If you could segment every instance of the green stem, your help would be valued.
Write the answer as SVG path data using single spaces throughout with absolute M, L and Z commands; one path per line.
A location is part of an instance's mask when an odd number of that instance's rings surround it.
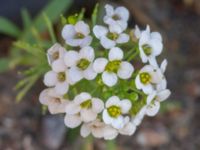
M 106 149 L 109 150 L 117 150 L 117 148 L 116 141 L 114 140 L 108 140 L 110 141 L 106 141 Z
M 133 59 L 139 54 L 139 50 L 137 46 L 136 51 L 133 55 L 129 55 L 131 56 L 127 58 L 127 61 L 131 61 Z
M 87 137 L 84 141 L 83 150 L 94 150 L 93 144 L 93 140 L 92 136 Z

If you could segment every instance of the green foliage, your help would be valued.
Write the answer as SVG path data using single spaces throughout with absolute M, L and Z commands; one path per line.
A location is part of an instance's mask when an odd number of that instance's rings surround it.
M 95 7 L 92 14 L 92 26 L 94 26 L 96 24 L 97 20 L 98 12 L 99 6 L 98 2 L 95 6 Z
M 18 40 L 13 43 L 13 47 L 11 48 L 10 57 L 8 58 L 4 58 L 0 59 L 0 72 L 4 72 L 10 68 L 13 68 L 19 65 L 27 66 L 30 68 L 20 73 L 24 78 L 18 82 L 15 88 L 19 92 L 16 98 L 18 102 L 23 98 L 28 91 L 41 76 L 50 69 L 47 62 L 46 55 L 46 51 L 51 45 L 57 41 L 55 33 L 53 28 L 53 24 L 59 20 L 60 14 L 67 10 L 72 4 L 72 0 L 51 0 L 47 6 L 32 20 L 30 16 L 26 9 L 22 9 L 21 13 L 22 17 L 23 25 L 23 31 L 20 31 L 18 27 L 8 20 L 0 16 L 0 32 L 16 38 Z M 43 38 L 42 33 L 48 31 L 49 36 L 51 39 L 50 41 L 48 37 Z M 84 14 L 84 11 L 82 11 L 80 18 L 82 18 Z
M 14 24 L 10 21 L 5 18 L 1 17 L 0 18 L 0 33 L 6 34 L 12 37 L 18 38 L 20 36 L 21 32 L 19 28 Z

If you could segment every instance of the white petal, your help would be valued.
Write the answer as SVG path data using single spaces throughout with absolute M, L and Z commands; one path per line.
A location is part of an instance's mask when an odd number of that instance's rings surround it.
M 112 124 L 113 127 L 117 129 L 122 129 L 124 126 L 124 118 L 121 116 L 117 117 L 119 118 L 113 119 Z
M 102 111 L 104 108 L 104 104 L 102 100 L 97 98 L 92 98 L 92 110 L 97 113 L 103 112 Z
M 143 90 L 145 94 L 151 94 L 154 90 L 152 85 L 150 84 L 146 85 L 141 89 Z
M 114 73 L 110 73 L 106 71 L 104 72 L 103 72 L 102 76 L 102 80 L 104 83 L 105 84 L 110 87 L 114 86 L 116 84 L 118 80 L 117 75 Z
M 70 128 L 74 128 L 78 127 L 81 123 L 81 120 L 79 115 L 65 115 L 64 122 L 66 126 Z
M 123 33 L 121 34 L 120 34 L 117 40 L 115 41 L 120 44 L 128 42 L 130 38 L 128 34 Z
M 129 135 L 129 136 L 133 134 L 134 134 L 135 130 L 136 130 L 136 126 L 133 124 L 129 122 L 129 123 L 124 126 L 125 127 L 119 130 L 120 134 L 125 135 Z
M 85 101 L 88 100 L 92 99 L 91 98 L 91 95 L 90 94 L 86 92 L 83 92 L 81 93 L 74 98 L 74 102 L 79 105 L 80 104 Z
M 86 37 L 90 32 L 90 30 L 88 24 L 87 24 L 82 21 L 78 21 L 75 26 L 75 28 L 76 32 L 84 34 Z
M 61 35 L 62 33 L 62 36 L 65 40 L 69 38 L 73 38 L 76 33 L 75 29 L 73 25 L 68 25 L 70 24 L 66 25 L 65 25 L 63 29 Z
M 120 106 L 121 103 L 119 97 L 115 96 L 112 96 L 107 100 L 105 106 L 106 104 L 106 108 L 107 108 L 113 105 L 118 106 Z
M 79 105 L 78 105 L 72 101 L 73 102 L 68 103 L 68 105 L 66 105 L 65 110 L 67 114 L 71 115 L 78 114 L 79 113 L 81 109 Z
M 66 82 L 60 82 L 56 84 L 55 89 L 56 93 L 57 93 L 61 95 L 62 95 L 66 94 L 69 88 L 69 84 Z
M 161 68 L 162 73 L 164 73 L 166 69 L 168 63 L 166 59 L 164 59 L 161 64 L 160 70 Z
M 115 129 L 109 126 L 106 126 L 104 129 L 104 139 L 107 140 L 112 140 L 117 137 L 118 133 L 119 132 Z
M 121 6 L 122 7 L 118 7 L 115 9 L 115 13 L 119 15 L 123 21 L 126 21 L 124 22 L 128 21 L 129 17 L 129 12 L 126 8 Z
M 49 89 L 45 89 L 40 93 L 39 98 L 39 100 L 41 104 L 46 105 L 47 105 L 50 99 L 49 94 L 48 96 Z
M 165 100 L 171 95 L 171 91 L 167 89 L 165 90 L 164 90 L 158 93 L 157 96 L 157 100 L 161 101 L 161 102 Z
M 105 5 L 106 15 L 111 16 L 113 15 L 114 11 L 113 6 L 108 4 Z
M 157 68 L 158 68 L 158 64 L 156 59 L 155 56 L 149 56 L 148 61 L 149 59 L 149 64 Z
M 139 41 L 139 46 L 141 46 L 148 43 L 150 39 L 150 35 L 148 31 L 143 31 L 141 34 Z
M 87 124 L 84 124 L 81 126 L 80 133 L 82 137 L 86 137 L 89 136 L 90 132 L 91 134 L 91 130 Z
M 101 36 L 100 42 L 102 46 L 106 49 L 108 49 L 113 48 L 116 44 L 116 42 L 107 38 L 108 37 L 104 36 L 102 38 Z
M 94 34 L 98 39 L 102 37 L 102 36 L 106 36 L 107 32 L 108 34 L 108 29 L 106 27 L 98 25 L 95 25 L 93 29 L 93 32 Z
M 117 47 L 113 47 L 109 52 L 109 53 L 108 57 L 110 61 L 117 60 L 122 60 L 123 59 L 123 55 L 124 55 L 122 50 L 121 49 Z
M 88 80 L 93 80 L 97 75 L 98 74 L 94 71 L 92 63 L 87 69 L 83 71 L 83 75 L 85 79 L 86 78 Z
M 65 64 L 69 67 L 76 65 L 77 61 L 80 59 L 79 56 L 78 52 L 74 51 L 69 51 L 65 53 L 64 60 Z
M 109 24 L 109 29 L 111 33 L 115 33 L 118 34 L 122 33 L 123 30 L 122 30 L 121 26 L 120 26 L 114 22 Z
M 138 26 L 136 25 L 135 27 L 134 34 L 137 39 L 139 39 L 141 35 L 141 32 Z
M 102 73 L 104 70 L 108 62 L 108 60 L 104 58 L 98 58 L 94 61 L 93 66 L 94 71 L 98 73 Z
M 107 124 L 111 124 L 113 120 L 109 115 L 106 109 L 103 111 L 103 117 L 102 115 L 103 121 Z
M 154 103 L 149 106 L 148 107 L 146 112 L 148 116 L 155 116 L 158 112 L 160 108 L 160 102 L 155 101 Z
M 92 135 L 96 138 L 103 138 L 104 134 L 103 128 L 101 127 L 97 128 L 92 128 Z
M 56 72 L 64 72 L 67 68 L 67 67 L 64 62 L 63 59 L 57 59 L 59 60 L 55 60 L 52 64 L 52 70 Z
M 57 75 L 54 71 L 51 71 L 47 72 L 44 76 L 44 80 L 43 81 L 45 85 L 49 87 L 50 86 L 54 86 L 56 84 L 57 80 Z
M 82 47 L 82 48 L 86 46 L 89 46 L 90 45 L 92 41 L 92 37 L 91 36 L 87 36 L 79 41 L 79 45 L 78 46 Z
M 161 42 L 157 40 L 154 39 L 150 41 L 150 44 L 153 50 L 152 53 L 153 56 L 157 56 L 161 54 L 163 47 L 163 46 L 162 42 Z
M 162 74 L 161 70 L 155 70 L 157 71 L 150 72 L 151 80 L 151 82 L 156 84 L 160 83 L 163 78 L 163 74 Z
M 143 63 L 146 63 L 148 60 L 148 58 L 144 52 L 142 47 L 140 46 L 139 45 L 140 54 L 140 58 L 141 58 Z
M 65 41 L 68 45 L 76 47 L 80 46 L 83 40 L 83 39 L 67 38 L 69 39 L 66 39 Z
M 155 97 L 156 96 L 156 92 L 154 90 L 151 94 L 150 92 L 150 95 L 148 95 L 146 102 L 147 105 L 149 105 Z
M 137 89 L 142 89 L 143 85 L 140 80 L 140 79 L 139 75 L 137 75 L 135 80 L 135 84 Z
M 92 47 L 88 46 L 87 46 L 83 48 L 82 48 L 79 53 L 80 54 L 80 58 L 84 58 L 91 62 L 92 61 L 93 61 L 95 56 L 94 53 L 94 49 Z
M 165 78 L 163 79 L 162 80 L 158 85 L 157 83 L 156 89 L 159 91 L 166 89 L 167 85 L 167 82 Z
M 158 32 L 152 32 L 151 34 L 151 38 L 159 40 L 162 42 L 162 37 L 160 33 Z
M 120 68 L 117 73 L 120 78 L 122 79 L 126 79 L 130 78 L 134 70 L 133 66 L 129 63 L 124 61 L 125 62 L 121 62 L 120 67 Z
M 97 115 L 96 113 L 91 110 L 93 109 L 82 109 L 81 112 L 81 117 L 84 122 L 88 122 L 93 121 L 96 119 Z
M 65 112 L 65 108 L 68 103 L 68 101 L 64 100 L 57 101 L 59 100 L 55 99 L 51 101 L 51 102 L 48 106 L 49 111 L 51 114 L 55 114 L 64 113 Z
M 124 114 L 128 113 L 131 107 L 132 107 L 132 102 L 131 104 L 130 100 L 126 99 L 121 101 L 120 102 L 121 110 L 123 114 Z
M 83 75 L 81 71 L 76 67 L 73 67 L 69 69 L 68 76 L 69 82 L 70 84 L 74 84 L 81 80 L 83 77 Z

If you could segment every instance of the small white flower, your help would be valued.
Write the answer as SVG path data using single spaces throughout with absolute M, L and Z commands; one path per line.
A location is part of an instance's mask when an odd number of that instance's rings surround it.
M 106 11 L 106 15 L 104 17 L 104 23 L 105 23 L 109 25 L 115 24 L 119 25 L 122 29 L 123 30 L 125 30 L 127 27 L 127 22 L 129 18 L 129 11 L 124 7 L 117 7 L 115 10 L 112 5 L 107 4 L 105 7 Z
M 97 58 L 94 62 L 93 66 L 94 70 L 98 73 L 103 73 L 102 75 L 102 79 L 104 83 L 108 86 L 113 86 L 117 83 L 118 79 L 118 77 L 122 79 L 126 79 L 130 78 L 134 70 L 134 68 L 130 63 L 126 61 L 122 61 L 123 57 L 123 52 L 120 48 L 116 47 L 114 47 L 109 51 L 108 60 L 104 58 Z
M 139 37 L 139 44 L 140 56 L 142 60 L 143 63 L 146 63 L 148 61 L 151 63 L 155 63 L 156 60 L 155 59 L 156 56 L 160 55 L 160 54 L 162 51 L 163 47 L 162 38 L 159 32 L 150 32 L 150 29 L 148 25 L 146 28 L 146 30 L 140 31 L 138 27 L 136 25 L 135 34 L 135 35 L 138 39 Z
M 69 86 L 69 82 L 70 82 L 68 78 L 68 71 L 66 66 L 64 66 L 66 65 L 61 63 L 63 63 L 61 59 L 57 61 L 52 64 L 56 66 L 54 67 L 52 66 L 53 69 L 52 70 L 47 72 L 44 76 L 44 81 L 43 79 L 44 84 L 48 87 L 54 87 L 56 92 L 61 95 L 63 95 L 67 93 Z M 56 63 L 57 62 L 59 63 Z
M 96 77 L 97 73 L 93 70 L 93 61 L 95 56 L 93 48 L 89 46 L 83 48 L 78 52 L 72 50 L 67 52 L 66 53 L 64 57 L 64 61 L 67 66 L 70 67 L 69 72 L 69 77 L 71 82 L 73 82 L 70 84 L 73 84 L 79 81 L 83 78 L 87 79 L 88 80 L 92 80 Z
M 64 99 L 57 94 L 53 88 L 49 88 L 44 90 L 40 93 L 39 99 L 40 103 L 44 105 L 47 105 L 48 107 L 49 112 L 52 114 L 63 113 L 65 112 L 65 108 L 69 101 Z
M 105 49 L 109 49 L 114 47 L 117 45 L 115 44 L 120 44 L 125 43 L 129 41 L 129 35 L 121 32 L 123 32 L 123 31 L 118 25 L 114 24 L 113 23 L 110 27 L 109 25 L 109 29 L 103 26 L 98 25 L 94 26 L 93 31 L 95 36 L 99 39 L 101 44 Z
M 162 81 L 163 75 L 161 71 L 154 67 L 150 65 L 147 65 L 143 67 L 140 71 L 136 77 L 135 82 L 137 89 L 142 89 L 145 94 L 151 94 L 155 89 L 155 85 L 160 83 Z
M 127 99 L 121 100 L 116 96 L 111 96 L 106 102 L 106 107 L 103 112 L 103 120 L 106 124 L 111 125 L 115 128 L 117 129 L 121 129 L 129 122 L 129 118 L 128 116 L 124 117 L 123 115 L 127 114 L 132 106 L 131 102 L 128 100 Z
M 61 59 L 61 57 L 62 59 L 66 50 L 65 49 L 65 48 L 60 45 L 60 44 L 57 43 L 52 46 L 52 47 L 47 50 L 47 57 L 49 65 L 53 65 L 51 64 L 56 61 Z
M 90 35 L 89 37 L 90 31 L 88 24 L 87 24 L 82 21 L 79 21 L 74 25 L 69 24 L 65 25 L 62 31 L 62 36 L 67 44 L 71 46 L 77 47 L 78 46 L 82 47 L 90 45 L 92 41 L 92 37 Z
M 87 122 L 94 121 L 96 118 L 98 113 L 102 112 L 103 108 L 104 110 L 104 105 L 103 101 L 97 98 L 93 98 L 89 93 L 83 92 L 82 93 L 76 96 L 73 101 L 69 103 L 66 107 L 65 125 L 71 128 L 74 128 L 80 125 L 82 121 L 83 122 Z

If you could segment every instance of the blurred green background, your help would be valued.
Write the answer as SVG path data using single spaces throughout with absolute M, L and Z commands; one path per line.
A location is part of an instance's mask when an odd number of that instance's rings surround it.
M 30 51 L 24 51 L 23 46 L 34 51 L 38 46 L 31 47 L 22 43 L 16 43 L 14 49 L 12 43 L 17 39 L 34 44 L 39 42 L 46 43 L 39 48 L 44 49 L 50 45 L 51 36 L 47 32 L 52 29 L 59 35 L 61 26 L 60 17 L 61 12 L 65 16 L 80 12 L 82 8 L 85 8 L 85 18 L 89 20 L 97 1 L 100 5 L 99 18 L 104 14 L 103 7 L 106 3 L 110 3 L 115 6 L 122 5 L 128 8 L 130 12 L 129 28 L 134 28 L 135 23 L 144 28 L 148 23 L 153 31 L 159 31 L 163 35 L 165 48 L 163 53 L 159 58 L 160 62 L 163 58 L 167 58 L 169 63 L 166 74 L 168 82 L 168 87 L 172 90 L 172 94 L 168 101 L 164 102 L 160 112 L 155 118 L 146 118 L 136 132 L 132 137 L 124 136 L 119 136 L 116 140 L 117 150 L 131 150 L 135 149 L 140 150 L 199 150 L 200 148 L 200 84 L 200 2 L 199 0 L 132 0 L 112 0 L 108 1 L 102 0 L 42 0 L 22 0 L 18 1 L 14 0 L 0 0 L 0 80 L 0 149 L 5 150 L 77 150 L 82 149 L 93 150 L 105 150 L 109 148 L 105 141 L 94 139 L 91 145 L 87 141 L 79 136 L 78 130 L 69 130 L 64 126 L 62 115 L 42 115 L 41 106 L 38 100 L 38 96 L 40 92 L 44 87 L 41 78 L 33 76 L 30 81 L 39 79 L 36 83 L 20 103 L 15 103 L 17 92 L 14 88 L 18 81 L 26 76 L 18 70 L 24 70 L 28 66 L 41 64 Z M 23 97 L 25 92 L 32 86 L 31 82 L 26 82 L 22 94 L 17 97 Z M 32 70 L 32 74 L 37 70 Z M 41 74 L 45 70 L 40 70 Z M 45 14 L 47 17 L 45 22 Z

